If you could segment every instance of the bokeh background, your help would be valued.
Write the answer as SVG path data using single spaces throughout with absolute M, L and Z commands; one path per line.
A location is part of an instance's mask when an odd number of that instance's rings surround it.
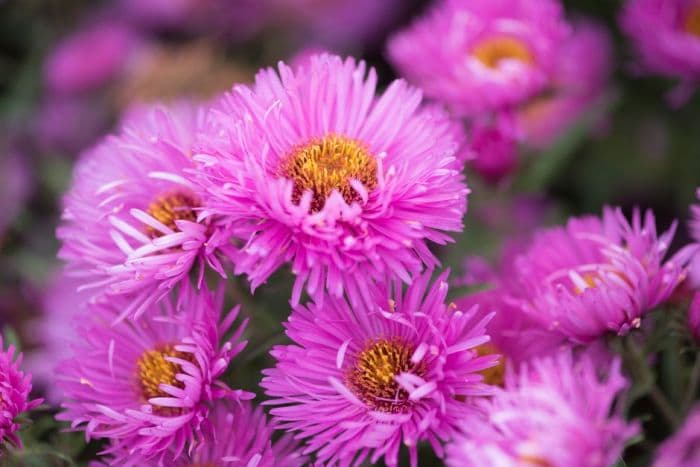
M 311 1 L 257 0 L 0 0 L 0 321 L 5 339 L 21 346 L 32 370 L 42 366 L 42 328 L 63 324 L 51 320 L 53 309 L 70 301 L 56 292 L 57 244 L 54 233 L 59 218 L 62 195 L 70 181 L 72 166 L 82 151 L 114 127 L 123 112 L 135 103 L 184 98 L 206 99 L 238 82 L 249 82 L 257 69 L 295 58 L 300 52 L 323 49 L 362 58 L 377 69 L 384 85 L 398 76 L 385 59 L 387 37 L 422 13 L 430 2 L 422 0 L 317 0 Z M 665 97 L 672 86 L 667 80 L 636 74 L 630 48 L 617 25 L 620 0 L 564 1 L 569 17 L 584 15 L 602 21 L 614 39 L 614 70 L 606 97 L 555 143 L 542 151 L 520 150 L 517 170 L 496 185 L 483 182 L 477 174 L 467 174 L 472 191 L 464 236 L 439 253 L 457 277 L 455 294 L 469 283 L 465 269 L 469 256 L 494 256 L 502 240 L 579 213 L 598 213 L 605 204 L 620 205 L 628 212 L 634 206 L 654 208 L 660 228 L 679 218 L 683 226 L 700 181 L 700 97 L 693 98 L 679 109 L 670 108 Z M 273 280 L 252 297 L 241 280 L 230 282 L 231 294 L 255 320 L 248 336 L 251 342 L 233 376 L 237 386 L 256 391 L 260 369 L 270 364 L 265 355 L 271 344 L 284 341 L 280 323 L 288 313 L 289 280 Z M 10 460 L 17 465 L 69 465 L 86 462 L 100 446 L 86 446 L 80 434 L 65 434 L 52 418 L 55 409 L 46 406 L 23 436 L 28 447 L 23 455 Z M 51 392 L 51 380 L 36 369 L 36 392 Z M 686 230 L 681 228 L 676 239 L 679 245 L 687 242 Z M 73 55 L 60 51 L 73 40 Z

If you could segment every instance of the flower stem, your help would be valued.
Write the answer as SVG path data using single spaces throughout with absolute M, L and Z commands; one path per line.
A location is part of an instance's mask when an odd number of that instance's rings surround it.
M 695 362 L 692 368 L 689 379 L 688 386 L 682 406 L 683 412 L 687 412 L 692 404 L 695 398 L 700 380 L 700 354 L 698 354 L 695 359 Z
M 679 423 L 679 419 L 678 415 L 658 386 L 654 383 L 650 388 L 649 393 L 651 399 L 659 410 L 661 414 L 672 428 L 676 428 Z

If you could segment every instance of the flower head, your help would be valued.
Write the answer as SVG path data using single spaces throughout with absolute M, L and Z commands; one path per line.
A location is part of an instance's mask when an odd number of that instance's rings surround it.
M 369 455 L 372 463 L 383 457 L 387 465 L 396 466 L 401 443 L 408 447 L 414 465 L 416 461 L 416 443 L 428 440 L 439 455 L 442 451 L 438 440 L 448 438 L 458 421 L 472 417 L 471 396 L 490 394 L 490 388 L 483 383 L 480 371 L 495 365 L 497 357 L 493 355 L 479 356 L 475 348 L 489 341 L 483 328 L 490 317 L 475 319 L 476 310 L 460 310 L 444 302 L 447 293 L 446 274 L 441 275 L 435 284 L 429 287 L 429 273 L 417 278 L 402 296 L 400 282 L 383 290 L 374 290 L 375 303 L 371 308 L 364 305 L 351 307 L 342 299 L 327 296 L 322 307 L 315 303 L 295 308 L 285 326 L 294 344 L 274 347 L 271 354 L 277 361 L 276 367 L 265 371 L 262 385 L 270 399 L 267 403 L 275 407 L 271 411 L 276 427 L 297 432 L 296 438 L 307 440 L 305 453 L 315 452 L 318 463 L 359 462 Z
M 314 0 L 265 0 L 258 2 L 269 6 L 271 16 L 275 16 L 282 25 L 290 26 L 306 43 L 316 44 L 336 50 L 355 48 L 381 38 L 384 31 L 394 23 L 404 5 L 398 0 L 357 0 L 350 2 L 343 0 L 325 0 L 321 2 Z
M 37 348 L 29 352 L 25 361 L 26 366 L 33 374 L 33 381 L 43 389 L 49 402 L 58 405 L 63 399 L 60 388 L 55 383 L 55 369 L 58 364 L 72 355 L 71 348 L 72 342 L 79 338 L 75 328 L 81 318 L 85 316 L 86 310 L 90 297 L 88 292 L 77 292 L 82 281 L 67 276 L 61 271 L 54 274 L 44 290 L 41 300 L 42 317 L 32 322 L 30 328 L 33 341 Z
M 245 242 L 242 258 L 237 258 L 236 272 L 248 274 L 254 289 L 283 264 L 288 262 L 297 276 L 292 301 L 298 304 L 304 284 L 311 295 L 325 288 L 337 298 L 346 290 L 354 303 L 365 294 L 367 281 L 380 281 L 391 275 L 409 282 L 411 275 L 419 272 L 424 264 L 434 266 L 438 261 L 428 248 L 428 242 L 443 244 L 452 240 L 445 232 L 461 230 L 468 190 L 461 173 L 462 163 L 454 157 L 461 141 L 457 126 L 435 107 L 421 108 L 421 93 L 399 80 L 391 84 L 380 98 L 375 96 L 377 77 L 373 68 L 368 73 L 364 63 L 329 55 L 312 56 L 309 65 L 293 70 L 280 63 L 279 74 L 271 69 L 260 71 L 254 87 L 236 86 L 210 113 L 209 125 L 202 133 L 195 158 L 199 161 L 198 178 L 208 195 L 204 202 L 206 215 L 216 215 L 229 224 Z
M 486 332 L 490 337 L 490 341 L 477 350 L 499 355 L 499 361 L 497 365 L 482 372 L 486 382 L 493 385 L 502 386 L 504 382 L 505 369 L 510 366 L 517 368 L 521 363 L 536 357 L 549 355 L 566 347 L 566 342 L 560 334 L 549 332 L 523 311 L 521 307 L 511 301 L 508 295 L 502 288 L 497 287 L 492 289 L 473 293 L 461 298 L 456 302 L 459 309 L 478 309 L 476 317 L 494 316 L 486 325 Z
M 642 67 L 649 71 L 677 78 L 686 81 L 696 81 L 700 76 L 700 3 L 693 0 L 628 0 L 620 17 L 621 28 L 631 38 L 640 58 Z
M 142 39 L 128 26 L 120 21 L 106 20 L 100 20 L 87 26 L 83 29 L 59 43 L 49 56 L 45 65 L 44 74 L 44 79 L 50 91 L 65 94 L 69 94 L 85 92 L 105 84 L 125 69 L 128 61 L 138 49 Z
M 626 422 L 615 410 L 615 399 L 628 384 L 620 372 L 620 363 L 617 359 L 601 374 L 600 363 L 586 353 L 575 359 L 569 350 L 548 358 L 536 359 L 522 366 L 519 371 L 507 373 L 505 387 L 497 390 L 492 398 L 480 400 L 486 415 L 482 418 L 475 418 L 463 423 L 463 433 L 447 446 L 447 464 L 453 466 L 516 465 L 545 465 L 555 467 L 595 467 L 603 465 L 613 465 L 622 453 L 626 442 L 638 432 L 638 425 Z
M 519 104 L 548 85 L 560 52 L 559 45 L 568 35 L 568 27 L 563 18 L 563 11 L 559 2 L 547 0 L 534 2 L 526 0 L 442 0 L 430 11 L 405 31 L 400 32 L 389 41 L 389 58 L 404 76 L 424 89 L 427 95 L 447 104 L 460 115 L 471 116 L 500 109 L 504 106 Z
M 608 32 L 601 24 L 587 20 L 579 20 L 573 24 L 572 34 L 562 43 L 561 52 L 558 57 L 554 74 L 547 89 L 525 102 L 517 111 L 517 122 L 523 133 L 523 139 L 527 145 L 536 148 L 544 148 L 550 145 L 565 132 L 588 111 L 603 99 L 607 88 L 612 66 L 612 43 Z
M 201 441 L 191 452 L 185 452 L 175 455 L 173 448 L 158 462 L 139 456 L 130 455 L 126 450 L 117 451 L 106 459 L 108 464 L 118 464 L 127 467 L 144 467 L 165 465 L 179 467 L 226 465 L 231 462 L 235 465 L 254 467 L 292 467 L 305 465 L 306 458 L 299 453 L 298 444 L 290 435 L 285 435 L 273 442 L 273 430 L 262 408 L 253 406 L 249 401 L 241 401 L 234 403 L 224 400 L 217 400 L 208 415 L 208 423 L 210 424 Z
M 198 266 L 201 285 L 205 263 L 224 277 L 221 259 L 233 254 L 232 247 L 211 219 L 198 220 L 198 211 L 202 203 L 202 193 L 184 177 L 184 170 L 192 166 L 191 146 L 194 135 L 203 122 L 203 109 L 184 103 L 169 107 L 155 106 L 135 109 L 125 121 L 121 133 L 107 138 L 100 144 L 84 154 L 75 171 L 73 185 L 66 196 L 62 222 L 56 234 L 63 243 L 58 256 L 67 261 L 70 273 L 87 279 L 85 287 L 112 294 L 134 294 L 120 316 L 139 315 L 154 302 L 159 300 L 178 284 L 188 280 L 189 273 Z
M 691 467 L 700 465 L 700 405 L 696 405 L 690 412 L 682 427 L 670 438 L 663 443 L 658 449 L 654 460 L 653 467 Z
M 491 183 L 497 183 L 512 173 L 517 167 L 518 140 L 519 136 L 511 118 L 505 117 L 500 117 L 489 123 L 478 121 L 471 127 L 471 135 L 470 148 L 475 157 L 472 166 L 485 180 Z
M 153 306 L 152 319 L 135 321 L 127 320 L 111 325 L 114 318 L 128 302 L 128 297 L 120 297 L 92 305 L 84 326 L 78 330 L 82 339 L 74 340 L 73 357 L 60 365 L 57 372 L 58 381 L 65 395 L 64 410 L 58 417 L 85 431 L 87 438 L 110 438 L 113 442 L 110 452 L 125 450 L 130 454 L 153 458 L 171 453 L 177 456 L 201 437 L 210 408 L 209 402 L 222 398 L 251 398 L 252 394 L 230 389 L 219 379 L 226 369 L 230 360 L 242 350 L 246 343 L 239 340 L 246 323 L 240 325 L 229 339 L 224 340 L 238 314 L 237 307 L 221 320 L 222 290 L 214 294 L 204 289 L 198 292 L 190 287 L 183 287 L 177 300 L 168 298 Z
M 683 249 L 670 259 L 663 261 L 675 232 L 675 224 L 665 234 L 657 235 L 653 213 L 649 210 L 644 217 L 636 209 L 630 223 L 619 209 L 605 208 L 602 218 L 590 216 L 570 219 L 566 226 L 546 229 L 536 233 L 528 248 L 513 259 L 509 269 L 507 290 L 513 302 L 517 302 L 522 309 L 547 330 L 560 333 L 575 342 L 589 342 L 608 332 L 624 334 L 633 328 L 639 328 L 643 315 L 666 300 L 687 275 L 687 266 L 693 247 Z
M 29 400 L 29 395 L 32 389 L 31 374 L 25 374 L 20 368 L 22 361 L 22 354 L 15 355 L 15 345 L 10 345 L 5 351 L 2 337 L 0 337 L 0 442 L 4 443 L 8 442 L 21 448 L 22 444 L 16 433 L 20 426 L 15 419 L 19 415 L 34 408 L 42 403 L 42 399 Z

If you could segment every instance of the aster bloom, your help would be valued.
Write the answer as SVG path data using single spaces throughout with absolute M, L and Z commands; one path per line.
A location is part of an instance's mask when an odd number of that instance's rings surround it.
M 178 456 L 167 455 L 159 461 L 148 460 L 142 457 L 123 454 L 113 458 L 120 458 L 123 467 L 158 466 L 189 467 L 194 465 L 199 466 L 237 465 L 252 467 L 291 467 L 304 465 L 306 459 L 298 452 L 298 443 L 294 441 L 290 435 L 284 435 L 276 441 L 272 441 L 273 430 L 262 408 L 253 406 L 249 401 L 241 401 L 237 403 L 219 400 L 213 406 L 207 419 L 211 426 L 200 443 L 189 453 L 183 453 Z
M 294 71 L 280 62 L 278 75 L 272 68 L 259 72 L 253 89 L 238 85 L 211 110 L 208 127 L 201 133 L 195 158 L 199 163 L 197 177 L 208 195 L 204 202 L 204 216 L 218 216 L 239 232 L 233 233 L 245 242 L 242 258 L 236 258 L 236 273 L 247 273 L 254 290 L 282 265 L 290 262 L 296 278 L 291 302 L 298 304 L 303 287 L 312 295 L 325 288 L 337 298 L 346 290 L 354 303 L 366 294 L 366 282 L 383 280 L 390 275 L 409 282 L 412 275 L 421 271 L 423 264 L 433 267 L 438 261 L 428 248 L 428 242 L 444 244 L 452 240 L 445 232 L 461 231 L 468 190 L 461 173 L 462 163 L 454 157 L 461 141 L 457 126 L 434 106 L 421 108 L 421 93 L 398 80 L 391 84 L 381 97 L 375 97 L 377 75 L 362 62 L 322 54 Z
M 152 0 L 145 2 L 138 0 L 117 0 L 117 12 L 124 15 L 131 22 L 143 27 L 160 30 L 175 30 L 180 31 L 216 33 L 216 37 L 234 40 L 244 40 L 257 32 L 269 18 L 268 9 L 258 0 L 236 0 L 234 4 L 227 0 Z
M 88 25 L 83 29 L 60 42 L 47 58 L 44 69 L 44 80 L 49 90 L 55 93 L 80 93 L 89 91 L 105 84 L 123 71 L 129 61 L 139 49 L 142 41 L 138 35 L 125 23 L 113 20 L 100 20 Z
M 600 363 L 586 353 L 577 358 L 568 350 L 551 357 L 536 359 L 522 366 L 518 372 L 510 371 L 506 376 L 505 388 L 497 390 L 493 397 L 479 401 L 484 407 L 485 417 L 472 419 L 464 423 L 462 434 L 447 446 L 447 466 L 476 466 L 545 465 L 555 467 L 593 467 L 614 465 L 624 450 L 625 443 L 638 433 L 639 429 L 636 423 L 627 423 L 616 408 L 616 398 L 628 384 L 621 374 L 619 358 L 604 368 L 602 376 Z
M 63 244 L 58 256 L 67 261 L 70 274 L 85 278 L 85 288 L 95 288 L 110 295 L 133 294 L 132 299 L 118 318 L 130 315 L 138 316 L 154 302 L 159 300 L 178 284 L 186 282 L 192 269 L 198 269 L 198 285 L 202 282 L 205 264 L 225 277 L 221 260 L 234 254 L 229 239 L 217 228 L 213 219 L 198 220 L 198 210 L 201 205 L 201 193 L 184 176 L 184 170 L 192 167 L 191 146 L 194 135 L 203 122 L 204 110 L 184 102 L 170 107 L 157 106 L 138 108 L 130 113 L 118 135 L 111 136 L 83 155 L 75 170 L 73 183 L 65 199 L 61 225 L 56 233 Z
M 474 156 L 472 166 L 477 173 L 490 183 L 497 183 L 513 172 L 517 166 L 517 157 L 519 133 L 510 117 L 500 117 L 489 123 L 478 121 L 471 128 L 471 137 L 469 147 Z
M 389 41 L 388 52 L 390 60 L 409 81 L 423 88 L 428 96 L 448 104 L 453 111 L 464 116 L 474 116 L 520 103 L 549 85 L 560 52 L 559 45 L 567 36 L 569 29 L 564 19 L 561 5 L 557 1 L 545 0 L 535 2 L 527 0 L 441 0 L 435 7 L 406 30 L 398 33 Z
M 299 432 L 295 439 L 306 439 L 305 454 L 316 453 L 317 462 L 344 465 L 362 462 L 368 455 L 373 463 L 383 457 L 387 465 L 396 466 L 401 443 L 408 447 L 412 466 L 417 462 L 416 443 L 428 440 L 439 456 L 442 451 L 439 441 L 449 437 L 457 422 L 472 416 L 471 397 L 490 394 L 490 388 L 483 383 L 479 372 L 495 365 L 498 356 L 490 355 L 478 356 L 475 348 L 489 341 L 483 329 L 490 316 L 474 320 L 476 310 L 461 311 L 445 302 L 447 292 L 446 273 L 442 274 L 433 285 L 429 285 L 430 273 L 416 278 L 402 296 L 399 281 L 381 290 L 372 290 L 376 301 L 373 306 L 350 306 L 342 299 L 326 296 L 322 310 L 316 302 L 295 308 L 285 325 L 287 334 L 295 344 L 274 347 L 270 354 L 277 360 L 276 367 L 265 371 L 261 385 L 271 399 L 265 403 L 273 406 L 270 413 L 277 428 Z
M 41 149 L 48 152 L 60 152 L 72 155 L 84 149 L 98 140 L 101 136 L 107 132 L 111 124 L 108 103 L 89 94 L 77 96 L 71 95 L 53 94 L 45 97 L 38 108 L 33 124 L 33 132 Z
M 41 299 L 41 317 L 31 323 L 30 334 L 37 349 L 28 353 L 25 365 L 32 372 L 34 382 L 41 386 L 47 396 L 47 400 L 53 404 L 59 405 L 62 400 L 62 395 L 58 386 L 54 384 L 55 376 L 55 369 L 58 364 L 71 356 L 71 342 L 79 338 L 75 329 L 78 321 L 84 317 L 90 297 L 88 292 L 77 292 L 82 281 L 67 276 L 61 272 L 55 274 L 44 289 Z
M 34 408 L 43 403 L 42 399 L 29 400 L 29 395 L 32 389 L 31 374 L 25 374 L 20 368 L 22 361 L 22 354 L 15 355 L 15 347 L 11 344 L 6 351 L 1 336 L 0 339 L 0 442 L 8 443 L 21 448 L 22 444 L 16 433 L 20 427 L 19 423 L 15 420 L 17 416 Z
M 647 71 L 677 78 L 681 81 L 681 86 L 677 89 L 675 102 L 680 105 L 695 88 L 700 77 L 700 3 L 694 0 L 628 0 L 621 13 L 620 20 L 621 28 L 631 39 L 640 59 L 642 68 Z
M 260 3 L 269 7 L 270 14 L 276 16 L 282 24 L 288 26 L 298 35 L 304 36 L 302 40 L 338 50 L 369 43 L 374 40 L 381 38 L 382 33 L 397 19 L 402 8 L 402 2 L 397 0 L 357 0 L 350 2 L 343 0 L 325 0 L 321 2 L 314 0 L 264 0 Z
M 653 213 L 648 210 L 643 218 L 636 209 L 630 223 L 619 209 L 605 208 L 602 219 L 592 216 L 570 219 L 564 227 L 555 227 L 537 232 L 526 251 L 514 258 L 509 270 L 504 276 L 511 299 L 547 330 L 560 333 L 575 342 L 583 343 L 590 342 L 608 332 L 623 334 L 634 328 L 638 328 L 644 315 L 666 300 L 687 275 L 688 261 L 697 247 L 692 245 L 681 250 L 668 260 L 663 261 L 675 232 L 676 224 L 658 236 Z
M 590 111 L 605 98 L 612 67 L 612 43 L 608 32 L 601 24 L 587 20 L 574 21 L 572 34 L 562 43 L 560 52 L 557 57 L 556 68 L 550 84 L 543 92 L 524 103 L 517 111 L 517 123 L 523 134 L 523 139 L 526 144 L 535 148 L 544 148 L 550 145 L 570 128 L 577 121 Z
M 230 338 L 222 338 L 230 331 L 239 309 L 235 308 L 222 320 L 221 313 L 223 290 L 213 293 L 205 289 L 198 291 L 190 287 L 182 289 L 177 299 L 162 300 L 152 311 L 152 319 L 135 321 L 126 320 L 110 325 L 129 298 L 121 297 L 93 305 L 84 319 L 85 323 L 78 331 L 81 339 L 75 340 L 72 350 L 74 357 L 60 364 L 56 372 L 58 384 L 65 395 L 64 411 L 56 417 L 60 420 L 70 421 L 72 428 L 85 430 L 86 438 L 110 438 L 113 446 L 105 452 L 119 452 L 156 460 L 165 455 L 178 456 L 203 437 L 211 401 L 223 398 L 235 400 L 253 398 L 252 394 L 228 388 L 220 379 L 230 361 L 245 347 L 246 341 L 240 341 L 246 322 L 234 329 Z
M 696 405 L 691 411 L 683 425 L 674 435 L 663 443 L 658 449 L 655 456 L 653 467 L 692 467 L 700 465 L 700 405 Z
M 497 286 L 488 290 L 472 293 L 460 298 L 456 303 L 459 309 L 477 309 L 477 318 L 490 315 L 494 317 L 486 324 L 486 332 L 490 337 L 490 341 L 476 349 L 481 354 L 499 354 L 499 360 L 497 365 L 482 371 L 485 380 L 488 384 L 500 386 L 504 384 L 505 371 L 507 367 L 512 366 L 516 368 L 522 363 L 536 357 L 546 356 L 559 351 L 567 346 L 565 339 L 559 334 L 546 331 L 539 323 L 524 312 L 521 307 L 512 302 L 508 294 L 501 287 Z

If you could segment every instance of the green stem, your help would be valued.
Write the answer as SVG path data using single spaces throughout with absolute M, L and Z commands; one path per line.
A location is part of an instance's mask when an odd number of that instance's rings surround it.
M 695 362 L 691 371 L 688 386 L 682 406 L 683 412 L 687 412 L 694 400 L 697 392 L 698 386 L 700 383 L 700 353 L 696 357 Z
M 659 410 L 661 414 L 671 427 L 675 429 L 679 423 L 679 416 L 671 405 L 668 400 L 658 386 L 654 382 L 649 391 L 651 399 Z
M 640 350 L 634 340 L 633 336 L 627 336 L 623 342 L 623 349 L 626 349 L 627 360 L 628 370 L 632 377 L 638 380 L 638 382 L 647 382 L 648 386 L 648 395 L 670 427 L 675 429 L 679 425 L 680 417 L 657 384 L 655 376 L 651 371 L 644 355 Z

